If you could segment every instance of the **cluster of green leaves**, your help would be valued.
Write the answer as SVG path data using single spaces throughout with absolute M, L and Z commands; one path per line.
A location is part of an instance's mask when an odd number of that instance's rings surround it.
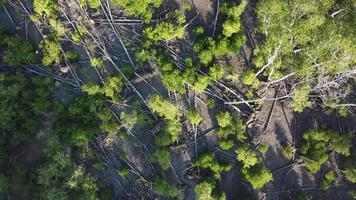
M 225 193 L 223 193 L 217 194 L 217 193 L 213 191 L 217 189 L 216 188 L 215 184 L 211 181 L 204 181 L 198 184 L 197 184 L 194 190 L 196 195 L 196 199 L 199 200 L 226 200 L 226 198 Z
M 237 33 L 241 31 L 242 27 L 241 24 L 240 17 L 243 12 L 244 11 L 247 4 L 248 3 L 247 0 L 242 0 L 240 4 L 238 5 L 233 5 L 233 6 L 226 4 L 226 3 L 221 6 L 221 11 L 225 16 L 226 14 L 226 19 L 223 24 L 223 32 L 224 36 L 229 37 L 233 36 L 232 35 Z
M 29 42 L 25 41 L 21 38 L 18 36 L 8 36 L 5 34 L 5 30 L 1 27 L 0 28 L 0 44 L 5 50 L 3 53 L 3 62 L 8 64 L 14 66 L 27 63 L 34 63 L 36 60 L 35 50 Z
M 82 91 L 83 91 L 89 95 L 95 96 L 96 95 L 102 95 L 110 99 L 111 101 L 116 102 L 120 102 L 120 99 L 118 95 L 120 93 L 124 86 L 123 80 L 121 76 L 117 75 L 113 76 L 111 76 L 106 79 L 104 85 L 102 86 L 92 82 L 87 83 L 82 86 Z
M 40 47 L 43 52 L 43 56 L 42 61 L 43 65 L 48 66 L 52 64 L 60 64 L 62 60 L 61 49 L 61 47 L 59 43 L 53 40 L 45 39 L 41 41 Z
M 325 130 L 317 129 L 311 129 L 306 132 L 303 135 L 304 142 L 301 147 L 301 151 L 302 155 L 308 158 L 304 160 L 304 164 L 307 169 L 313 173 L 316 173 L 320 168 L 322 164 L 328 160 L 328 151 L 331 150 L 346 156 L 350 155 L 350 151 L 351 143 L 350 137 L 347 135 L 341 135 L 334 132 Z
M 325 190 L 329 188 L 331 183 L 336 179 L 334 178 L 336 178 L 334 173 L 331 171 L 330 171 L 326 173 L 323 180 L 321 184 L 321 187 Z
M 247 181 L 256 189 L 262 188 L 265 184 L 273 180 L 272 174 L 267 168 L 259 166 L 262 161 L 262 158 L 255 151 L 251 150 L 249 146 L 245 144 L 244 144 L 236 150 L 237 158 L 237 160 L 241 162 L 243 165 L 241 172 L 246 181 Z
M 59 5 L 57 0 L 34 0 L 33 3 L 34 12 L 31 16 L 31 18 L 34 22 L 38 22 L 43 16 L 45 16 L 49 24 L 50 25 L 48 30 L 50 34 L 51 35 L 52 35 L 56 38 L 60 36 L 63 36 L 64 34 L 67 30 L 60 22 L 58 18 L 58 15 Z
M 247 139 L 245 135 L 244 128 L 242 121 L 236 118 L 233 118 L 229 112 L 220 112 L 216 117 L 219 127 L 217 131 L 217 133 L 220 138 L 221 139 L 219 143 L 221 148 L 224 150 L 228 150 L 232 148 L 234 143 L 232 138 L 231 137 L 233 134 L 237 140 L 242 142 L 243 141 Z
M 271 64 L 264 72 L 265 77 L 269 75 L 273 69 L 272 79 L 278 79 L 291 73 L 302 79 L 306 84 L 294 89 L 294 99 L 292 106 L 296 111 L 300 112 L 306 107 L 311 106 L 307 96 L 318 82 L 318 77 L 331 77 L 338 73 L 350 70 L 354 65 L 356 61 L 354 48 L 355 40 L 354 34 L 351 30 L 355 21 L 355 15 L 353 11 L 354 3 L 348 0 L 343 1 L 325 0 L 301 1 L 295 0 L 291 1 L 275 0 L 263 0 L 258 2 L 257 7 L 257 14 L 260 21 L 259 31 L 266 36 L 266 40 L 263 46 L 255 50 L 255 55 L 254 60 L 257 68 L 260 68 L 273 60 Z M 343 10 L 338 14 L 331 16 L 330 10 Z
M 173 198 L 178 196 L 180 192 L 179 191 L 175 186 L 171 185 L 168 181 L 161 177 L 158 177 L 155 181 L 154 179 L 153 188 L 154 192 L 160 195 L 168 197 Z
M 262 160 L 257 153 L 249 148 L 248 145 L 242 145 L 242 146 L 237 149 L 239 150 L 236 150 L 237 158 L 238 161 L 242 162 L 243 166 L 243 168 L 245 168 L 247 169 L 257 165 L 261 163 Z
M 273 180 L 272 173 L 267 168 L 263 167 L 254 166 L 254 167 L 247 169 L 248 168 L 243 168 L 241 171 L 241 172 L 246 180 L 256 189 L 262 188 L 265 184 Z
M 150 8 L 150 7 L 157 8 L 161 5 L 163 1 L 161 0 L 143 0 L 139 1 L 133 0 L 113 0 L 113 4 L 114 3 L 123 7 L 125 11 L 128 15 L 136 16 L 137 17 L 141 17 L 145 22 L 149 22 L 151 20 L 152 16 L 152 11 Z
M 137 110 L 139 109 L 134 109 L 134 110 L 127 112 L 122 112 L 120 113 L 120 117 L 122 124 L 122 125 L 125 129 L 129 131 L 133 129 L 136 125 L 141 125 L 145 123 L 146 122 L 151 122 L 151 118 L 141 111 Z
M 166 123 L 165 127 L 162 133 L 159 134 L 156 138 L 156 144 L 160 146 L 166 146 L 171 144 L 175 141 L 177 141 L 181 133 L 182 126 L 180 120 L 180 119 L 182 115 L 178 108 L 168 100 L 158 95 L 154 95 L 149 99 L 148 103 L 151 110 L 159 115 L 159 116 L 164 118 Z
M 198 54 L 201 62 L 205 65 L 213 61 L 214 57 L 218 57 L 227 55 L 235 52 L 239 50 L 241 46 L 245 43 L 246 39 L 243 33 L 241 24 L 240 17 L 245 8 L 247 4 L 247 0 L 243 0 L 239 5 L 233 5 L 225 3 L 221 6 L 221 12 L 226 19 L 223 23 L 222 27 L 223 33 L 217 36 L 216 41 L 211 37 L 207 37 L 203 36 L 204 30 L 203 28 L 199 27 L 194 31 L 197 37 L 197 40 L 194 49 Z
M 96 9 L 100 7 L 101 3 L 101 0 L 80 0 L 79 3 L 81 7 L 88 6 L 91 8 L 92 8 Z
M 229 164 L 224 163 L 220 163 L 216 160 L 215 156 L 210 153 L 205 153 L 207 154 L 200 155 L 198 159 L 194 161 L 193 166 L 202 168 L 207 169 L 211 171 L 214 178 L 216 179 L 220 179 L 220 175 L 223 171 L 224 172 L 230 171 L 230 170 L 232 166 Z
M 162 149 L 158 149 L 154 154 L 155 159 L 157 160 L 163 170 L 167 170 L 170 166 L 170 154 L 168 150 Z
M 203 119 L 200 113 L 197 111 L 193 109 L 192 109 L 188 111 L 186 115 L 187 115 L 187 118 L 192 125 L 195 126 L 199 125 L 202 121 Z

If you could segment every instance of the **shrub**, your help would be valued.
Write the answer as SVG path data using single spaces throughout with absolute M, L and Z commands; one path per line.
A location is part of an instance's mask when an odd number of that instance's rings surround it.
M 40 45 L 40 46 L 43 52 L 43 56 L 42 61 L 43 65 L 47 65 L 46 66 L 50 65 L 54 63 L 59 65 L 62 59 L 61 52 L 61 47 L 59 43 L 46 39 L 44 41 L 43 39 Z
M 219 126 L 220 127 L 224 128 L 232 125 L 232 117 L 230 113 L 228 112 L 221 112 L 216 116 L 217 122 Z
M 236 150 L 237 158 L 238 161 L 242 162 L 243 166 L 243 168 L 249 168 L 255 166 L 261 162 L 262 161 L 260 157 L 257 154 L 257 153 L 252 150 L 246 145 L 242 145 L 241 147 Z
M 222 150 L 229 150 L 233 147 L 234 143 L 233 141 L 226 139 L 222 139 L 224 140 L 219 141 L 219 144 Z
M 90 62 L 91 66 L 98 68 L 104 67 L 104 62 L 103 58 L 99 57 L 95 57 L 93 58 L 92 58 Z
M 272 173 L 266 168 L 252 167 L 254 168 L 248 168 L 250 169 L 244 168 L 242 169 L 242 173 L 245 179 L 252 185 L 254 189 L 258 189 L 262 188 L 265 184 L 273 180 Z
M 283 150 L 282 153 L 286 159 L 290 160 L 293 159 L 294 155 L 296 151 L 296 150 L 292 145 L 288 144 Z
M 220 173 L 225 172 L 223 171 L 228 171 L 230 170 L 232 166 L 229 164 L 219 163 L 212 154 L 207 153 L 202 155 L 201 155 L 197 160 L 193 162 L 193 166 L 202 168 L 209 169 L 213 172 L 213 176 L 218 179 L 220 178 Z
M 187 114 L 187 117 L 190 122 L 192 125 L 196 126 L 201 123 L 202 119 L 202 117 L 200 113 L 198 111 L 194 110 L 189 110 Z
M 212 193 L 215 187 L 213 184 L 207 181 L 200 182 L 202 183 L 197 184 L 194 190 L 196 195 L 196 199 L 199 200 L 214 200 Z

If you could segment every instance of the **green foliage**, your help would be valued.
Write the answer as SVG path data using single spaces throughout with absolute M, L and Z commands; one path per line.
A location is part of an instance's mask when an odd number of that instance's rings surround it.
M 151 110 L 156 113 L 161 117 L 163 117 L 166 121 L 166 125 L 162 134 L 156 138 L 156 143 L 161 146 L 165 146 L 170 144 L 177 140 L 181 132 L 182 126 L 180 122 L 181 113 L 175 105 L 171 103 L 167 100 L 163 98 L 158 95 L 154 95 L 149 99 L 148 103 Z
M 109 108 L 106 107 L 97 112 L 97 115 L 100 120 L 101 120 L 100 129 L 102 131 L 108 133 L 111 138 L 115 136 L 118 132 L 120 128 L 120 127 L 113 114 L 109 109 Z
M 225 73 L 224 69 L 221 65 L 215 64 L 211 67 L 210 66 L 209 73 L 209 74 L 212 80 L 217 81 L 221 79 L 221 77 L 222 79 Z
M 147 118 L 144 113 L 139 113 L 139 111 L 138 110 L 134 110 L 128 113 L 122 112 L 120 114 L 120 118 L 122 122 L 122 125 L 128 130 L 132 130 L 135 126 L 137 124 L 139 125 L 143 123 Z
M 89 95 L 103 95 L 108 98 L 115 102 L 119 102 L 120 100 L 119 96 L 118 98 L 118 93 L 120 93 L 123 88 L 124 84 L 121 76 L 112 76 L 107 78 L 104 85 L 102 86 L 98 86 L 100 85 L 91 82 L 87 83 L 82 86 L 82 91 L 88 94 Z
M 311 103 L 309 100 L 309 93 L 311 89 L 311 87 L 307 84 L 302 84 L 297 86 L 296 86 L 293 91 L 294 98 L 291 104 L 292 107 L 294 111 L 298 112 L 302 112 L 306 107 L 311 107 Z
M 100 7 L 101 4 L 100 0 L 80 0 L 79 2 L 81 7 L 86 6 L 84 5 L 88 5 L 91 9 L 92 8 L 96 9 Z
M 34 49 L 30 43 L 22 39 L 18 36 L 14 36 L 12 37 L 5 37 L 3 41 L 0 42 L 0 45 L 4 45 L 5 49 L 6 49 L 3 55 L 3 61 L 8 64 L 13 66 L 22 64 L 27 63 L 33 63 L 36 61 L 36 57 Z
M 232 6 L 227 4 L 223 4 L 221 8 L 221 12 L 225 14 L 227 17 L 226 21 L 223 24 L 223 33 L 226 37 L 230 37 L 234 34 L 240 31 L 241 27 L 240 17 L 245 8 L 247 4 L 247 0 L 243 0 L 239 5 L 236 5 Z
M 121 177 L 125 177 L 129 175 L 130 171 L 130 169 L 124 166 L 122 167 L 120 167 L 118 172 Z
M 311 129 L 303 134 L 303 138 L 306 142 L 301 145 L 301 153 L 308 158 L 304 161 L 305 167 L 313 173 L 316 173 L 320 169 L 321 165 L 328 160 L 327 150 L 333 150 L 344 155 L 349 155 L 350 153 L 351 141 L 347 138 L 350 136 L 344 135 L 339 135 L 335 133 L 330 131 L 314 129 Z
M 236 150 L 237 157 L 236 159 L 241 162 L 242 162 L 243 166 L 243 168 L 245 168 L 247 169 L 257 165 L 258 164 L 262 161 L 260 157 L 257 154 L 257 153 L 252 150 L 246 145 L 242 145 L 241 147 Z
M 54 63 L 59 65 L 62 59 L 61 50 L 60 44 L 54 41 L 53 41 L 46 39 L 41 41 L 40 48 L 42 49 L 43 53 L 42 63 L 47 66 L 52 64 Z
M 224 128 L 232 125 L 232 117 L 230 113 L 228 112 L 221 112 L 216 116 L 217 122 L 219 126 L 220 127 Z
M 330 171 L 326 173 L 324 178 L 321 184 L 322 189 L 326 190 L 327 189 L 328 189 L 330 185 L 335 179 L 336 178 L 334 173 L 331 171 Z
M 154 95 L 149 99 L 148 103 L 151 109 L 160 116 L 168 120 L 174 121 L 180 118 L 181 116 L 181 114 L 177 107 L 166 99 L 158 95 Z
M 179 192 L 177 188 L 169 183 L 169 182 L 162 178 L 158 178 L 154 181 L 153 186 L 153 188 L 154 192 L 160 195 L 168 197 L 173 198 L 177 196 Z
M 259 85 L 259 81 L 255 75 L 255 73 L 251 70 L 250 70 L 246 72 L 242 75 L 242 82 L 246 85 L 254 87 L 252 88 L 257 88 Z
M 6 0 L 0 0 L 0 7 L 5 5 L 6 1 L 5 3 Z
M 204 181 L 198 184 L 197 184 L 194 190 L 196 195 L 196 199 L 199 200 L 214 200 L 214 198 L 212 194 L 215 187 L 213 184 L 207 181 Z
M 149 39 L 154 41 L 165 40 L 169 40 L 177 38 L 182 39 L 184 36 L 184 27 L 180 26 L 175 26 L 171 23 L 167 22 L 159 22 L 153 27 L 155 28 L 150 27 L 146 28 L 144 32 L 145 36 Z
M 102 89 L 101 88 L 98 84 L 91 82 L 84 84 L 81 89 L 83 89 L 81 90 L 89 95 L 94 95 L 102 93 Z
M 318 1 L 299 1 L 263 0 L 258 2 L 257 7 L 257 15 L 260 22 L 259 30 L 266 38 L 264 44 L 255 54 L 255 59 L 257 67 L 261 67 L 269 63 L 271 64 L 265 72 L 266 75 L 273 71 L 273 79 L 278 79 L 292 73 L 299 78 L 303 82 L 309 84 L 309 89 L 306 85 L 297 89 L 294 96 L 299 99 L 294 100 L 293 107 L 297 112 L 301 112 L 303 108 L 311 106 L 306 95 L 318 84 L 320 79 L 332 80 L 337 73 L 344 73 L 350 70 L 355 62 L 354 49 L 355 39 L 354 34 L 350 31 L 355 23 L 355 17 L 352 10 L 355 4 L 351 1 L 340 1 L 336 2 L 332 0 Z M 334 9 L 340 10 L 344 9 L 342 12 L 332 17 L 330 11 Z
M 259 145 L 258 148 L 259 151 L 264 154 L 268 151 L 268 146 L 264 145 Z
M 241 172 L 246 181 L 247 181 L 254 187 L 252 188 L 258 189 L 262 188 L 265 184 L 273 180 L 272 173 L 267 169 L 265 168 L 254 167 L 250 168 L 243 168 Z
M 283 150 L 282 153 L 285 158 L 289 160 L 292 160 L 295 154 L 296 150 L 292 145 L 288 144 Z
M 74 51 L 67 51 L 66 50 L 65 55 L 69 61 L 74 62 L 76 61 L 78 57 L 78 53 Z
M 123 7 L 125 11 L 128 15 L 136 16 L 137 17 L 141 17 L 147 22 L 152 18 L 152 14 L 150 8 L 150 7 L 157 8 L 162 4 L 162 0 L 144 0 L 140 1 L 132 0 L 113 0 L 114 3 Z
M 157 150 L 154 154 L 155 157 L 163 170 L 167 170 L 170 166 L 170 155 L 169 151 L 162 149 L 158 149 L 160 150 Z
M 59 8 L 59 6 L 56 0 L 34 0 L 33 3 L 34 11 L 40 15 L 44 14 L 51 18 L 57 18 L 57 12 Z
M 108 97 L 112 99 L 112 101 L 116 102 L 120 102 L 119 101 L 118 93 L 120 93 L 124 86 L 124 83 L 122 77 L 118 75 L 114 76 L 112 76 L 106 79 L 105 83 L 103 87 L 103 91 L 106 97 Z
M 95 57 L 93 58 L 92 58 L 90 62 L 91 66 L 98 68 L 104 67 L 104 62 L 103 58 L 99 57 Z
M 344 172 L 346 179 L 353 183 L 356 183 L 356 168 L 352 166 L 349 166 L 349 168 L 348 166 Z
M 231 171 L 230 170 L 232 166 L 230 164 L 220 163 L 217 161 L 215 157 L 211 154 L 207 153 L 200 156 L 197 160 L 193 162 L 193 166 L 198 167 L 199 167 L 211 170 L 213 173 L 214 178 L 219 179 L 220 179 L 220 174 L 223 172 Z
M 224 139 L 223 139 L 219 141 L 219 144 L 222 150 L 229 150 L 233 147 L 234 143 L 232 140 Z
M 193 110 L 189 110 L 187 113 L 187 118 L 192 125 L 196 126 L 200 124 L 203 119 L 202 118 L 201 114 L 197 111 L 192 109 Z

